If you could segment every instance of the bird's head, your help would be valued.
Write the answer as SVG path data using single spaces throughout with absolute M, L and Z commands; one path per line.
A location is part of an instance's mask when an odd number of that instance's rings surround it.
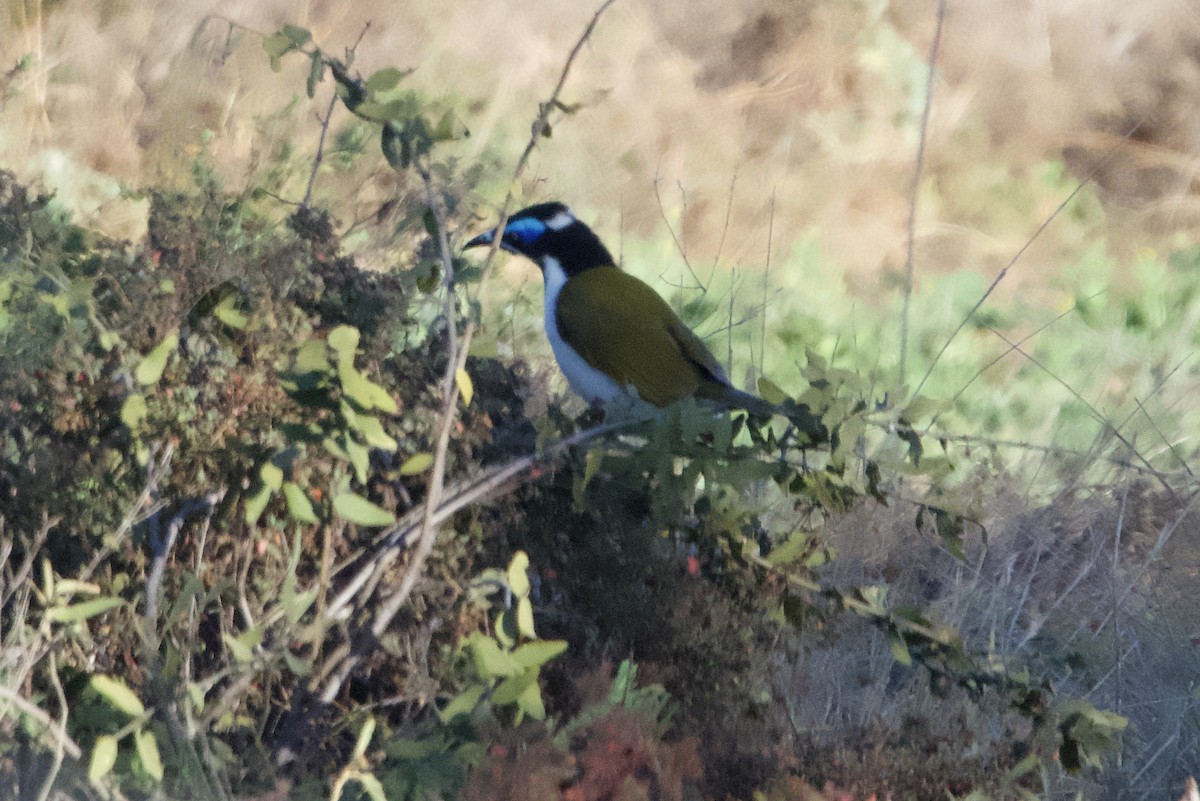
M 549 202 L 531 206 L 513 214 L 508 219 L 498 245 L 505 251 L 527 257 L 544 270 L 548 259 L 554 259 L 569 277 L 590 268 L 615 265 L 611 255 L 593 232 L 577 219 L 569 207 L 559 202 Z M 465 248 L 491 245 L 496 238 L 496 228 L 478 235 L 465 244 Z

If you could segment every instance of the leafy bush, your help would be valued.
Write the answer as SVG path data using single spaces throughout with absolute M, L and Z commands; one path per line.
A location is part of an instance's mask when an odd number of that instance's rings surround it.
M 395 272 L 369 272 L 345 254 L 332 217 L 305 201 L 288 210 L 264 188 L 226 193 L 200 158 L 191 192 L 152 195 L 149 237 L 137 246 L 107 241 L 66 221 L 52 203 L 0 175 L 0 373 L 4 566 L 0 576 L 1 783 L 16 796 L 42 786 L 85 797 L 222 798 L 288 790 L 297 798 L 458 798 L 789 797 L 813 783 L 917 794 L 1059 792 L 1058 768 L 1096 767 L 1121 737 L 1126 718 L 1070 696 L 1091 691 L 1073 671 L 1107 665 L 1045 613 L 1087 605 L 1062 587 L 1070 560 L 1047 555 L 1021 572 L 1022 532 L 992 524 L 985 487 L 1002 473 L 999 460 L 974 468 L 931 421 L 951 405 L 893 390 L 810 349 L 799 368 L 806 389 L 790 395 L 764 379 L 759 391 L 794 410 L 791 420 L 764 421 L 681 402 L 653 421 L 596 421 L 553 403 L 532 420 L 524 402 L 534 394 L 524 366 L 468 353 L 474 327 L 486 321 L 476 293 L 486 272 L 454 257 L 449 242 L 470 223 L 472 172 L 438 149 L 466 133 L 455 110 L 402 88 L 404 73 L 389 67 L 364 78 L 314 45 L 307 31 L 288 26 L 264 41 L 270 61 L 307 57 L 309 97 L 331 76 L 334 95 L 359 124 L 378 131 L 382 158 L 411 181 L 401 217 L 421 222 Z M 902 743 L 877 712 L 940 698 L 974 753 L 946 748 L 932 721 L 913 715 Z M 836 714 L 856 717 L 858 743 L 828 743 L 816 728 Z M 927 769 L 911 782 L 889 780 L 881 749 Z M 886 521 L 898 554 L 864 546 L 873 516 Z M 1016 606 L 986 585 L 1020 573 L 1027 593 Z M 568 107 L 555 95 L 541 109 L 531 146 Z M 1127 316 L 1140 331 L 1162 316 L 1151 305 Z M 1029 648 L 1034 636 L 1059 637 L 1064 647 Z M 825 718 L 805 707 L 818 684 Z

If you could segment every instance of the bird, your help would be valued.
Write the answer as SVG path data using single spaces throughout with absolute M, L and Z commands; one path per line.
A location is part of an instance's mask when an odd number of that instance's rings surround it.
M 544 281 L 544 327 L 555 357 L 572 390 L 595 408 L 621 401 L 636 406 L 666 407 L 689 396 L 720 409 L 740 409 L 760 418 L 786 412 L 763 398 L 735 387 L 711 351 L 651 286 L 617 266 L 611 254 L 594 231 L 578 219 L 568 206 L 558 201 L 535 204 L 510 215 L 499 236 L 499 249 L 527 258 L 540 268 Z M 494 227 L 466 242 L 464 249 L 493 245 L 499 229 Z

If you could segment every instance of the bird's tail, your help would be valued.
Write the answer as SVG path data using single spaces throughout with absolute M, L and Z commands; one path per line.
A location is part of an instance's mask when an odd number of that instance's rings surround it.
M 721 402 L 732 408 L 742 409 L 754 416 L 768 418 L 778 415 L 785 417 L 791 422 L 797 432 L 806 436 L 810 444 L 816 445 L 828 442 L 830 435 L 820 416 L 813 412 L 808 406 L 789 399 L 780 404 L 774 404 L 756 395 L 729 386 L 722 394 Z

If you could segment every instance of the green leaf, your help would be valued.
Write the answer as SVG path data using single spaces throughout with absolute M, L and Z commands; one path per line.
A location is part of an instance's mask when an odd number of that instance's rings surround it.
M 59 623 L 73 623 L 82 621 L 98 615 L 122 605 L 124 600 L 114 597 L 98 598 L 67 606 L 54 607 L 47 610 L 46 617 L 49 621 Z
M 272 65 L 274 66 L 275 60 L 292 49 L 292 44 L 290 39 L 284 33 L 278 32 L 264 38 L 263 43 L 264 50 L 272 59 Z
M 312 504 L 302 488 L 294 482 L 289 481 L 283 484 L 283 492 L 291 517 L 298 522 L 313 524 L 318 523 L 319 519 L 315 514 Z
M 494 625 L 494 634 L 496 641 L 506 649 L 510 649 L 516 646 L 519 633 L 516 623 L 515 610 L 509 608 L 500 612 L 496 617 Z
M 463 715 L 470 715 L 478 706 L 487 688 L 481 684 L 470 687 L 461 693 L 449 702 L 443 709 L 439 710 L 438 714 L 443 723 L 448 723 L 456 717 Z
M 757 384 L 757 388 L 761 397 L 768 402 L 777 406 L 782 404 L 790 399 L 787 393 L 771 380 L 765 377 L 759 377 Z
M 319 51 L 314 51 L 311 55 L 310 72 L 306 84 L 306 93 L 309 98 L 313 98 L 317 84 L 323 79 L 325 68 L 325 64 L 322 55 Z
M 910 426 L 916 426 L 933 416 L 949 410 L 952 406 L 949 401 L 938 400 L 918 395 L 908 405 L 899 415 L 899 419 Z
M 567 651 L 568 643 L 564 640 L 544 640 L 523 644 L 512 652 L 512 657 L 515 662 L 522 667 L 527 668 L 539 667 Z
M 536 634 L 534 626 L 534 618 L 532 604 L 528 597 L 521 597 L 517 603 L 516 608 L 516 619 L 518 630 L 523 636 L 529 639 L 536 639 Z
M 288 669 L 294 675 L 302 678 L 308 676 L 312 673 L 313 667 L 312 662 L 296 656 L 287 650 L 283 650 L 283 655 L 284 661 Z M 306 593 L 297 599 L 310 595 L 314 601 L 317 594 L 315 588 L 311 593 Z M 294 625 L 300 617 L 292 618 L 292 613 L 288 612 L 289 619 Z
M 236 661 L 243 664 L 248 663 L 253 660 L 253 650 L 260 645 L 263 639 L 263 629 L 259 626 L 255 626 L 243 632 L 236 637 L 226 633 L 221 636 Z
M 272 461 L 268 461 L 261 466 L 260 471 L 260 476 L 264 485 L 268 487 L 272 490 L 279 490 L 283 483 L 284 474 L 282 468 Z
M 517 700 L 517 706 L 523 713 L 536 720 L 543 720 L 546 715 L 544 704 L 538 683 L 534 681 L 525 688 L 525 690 Z
M 340 361 L 338 374 L 343 393 L 363 410 L 379 409 L 387 413 L 395 414 L 399 409 L 395 402 L 385 389 L 372 381 L 359 371 L 348 361 Z
M 391 111 L 390 104 L 369 101 L 360 103 L 352 109 L 355 114 L 365 119 L 375 122 L 382 122 L 386 123 L 391 117 Z M 385 132 L 388 128 L 385 125 Z
M 469 646 L 479 675 L 486 680 L 510 677 L 523 671 L 522 667 L 516 663 L 511 654 L 501 649 L 498 643 L 493 639 L 478 632 L 473 632 L 468 641 Z
M 395 517 L 391 512 L 350 491 L 345 491 L 336 496 L 333 501 L 333 509 L 343 518 L 358 525 L 369 526 L 386 526 L 395 522 Z
M 624 659 L 620 664 L 607 698 L 608 703 L 612 705 L 622 703 L 633 694 L 636 688 L 637 665 L 632 660 Z
M 902 637 L 894 634 L 890 639 L 890 645 L 893 658 L 900 664 L 906 666 L 911 666 L 913 660 L 908 648 Z
M 121 679 L 110 677 L 102 674 L 92 675 L 89 681 L 89 686 L 113 706 L 131 717 L 140 717 L 145 711 L 143 704 L 134 692 Z
M 327 374 L 331 373 L 327 345 L 319 340 L 311 339 L 299 346 L 293 354 L 289 367 L 292 372 L 299 374 Z
M 470 131 L 458 118 L 452 110 L 447 110 L 434 126 L 431 135 L 434 142 L 451 141 L 470 137 Z
M 530 562 L 528 555 L 523 551 L 517 551 L 512 558 L 507 570 L 507 580 L 510 588 L 515 596 L 519 598 L 527 597 L 531 588 L 528 573 Z
M 531 684 L 536 686 L 538 671 L 525 671 L 508 678 L 503 681 L 496 687 L 491 696 L 493 703 L 500 705 L 507 705 L 516 702 L 526 691 Z
M 164 769 L 154 733 L 147 729 L 142 729 L 134 733 L 135 746 L 138 756 L 146 773 L 157 782 L 161 782 L 164 775 Z
M 186 687 L 188 699 L 192 705 L 193 712 L 198 715 L 203 713 L 205 706 L 205 690 L 199 683 L 192 681 L 188 681 Z
M 285 24 L 279 31 L 296 47 L 300 47 L 309 42 L 312 38 L 311 32 L 306 29 L 290 24 Z
M 346 459 L 350 462 L 355 471 L 356 477 L 360 483 L 365 483 L 367 478 L 370 457 L 369 448 L 346 436 L 343 445 Z
M 327 344 L 337 353 L 339 361 L 353 361 L 361 335 L 357 328 L 347 325 L 339 325 L 327 335 Z
M 457 368 L 455 375 L 456 385 L 461 396 L 464 406 L 469 406 L 473 397 L 473 383 L 465 368 Z
M 1014 766 L 1007 771 L 1006 778 L 1010 781 L 1014 781 L 1029 773 L 1039 767 L 1041 763 L 1041 757 L 1036 752 L 1028 755 Z
M 88 778 L 95 783 L 108 774 L 114 766 L 117 758 L 118 750 L 118 741 L 114 736 L 105 734 L 96 738 L 88 769 Z
M 236 292 L 231 292 L 223 297 L 212 310 L 212 314 L 225 325 L 238 330 L 244 330 L 249 320 L 248 316 L 237 307 L 242 297 Z
M 136 380 L 143 386 L 153 385 L 159 381 L 164 371 L 168 358 L 178 345 L 178 332 L 172 332 L 141 361 L 135 371 Z
M 393 67 L 389 67 L 377 71 L 367 78 L 365 84 L 368 90 L 375 92 L 387 92 L 394 88 L 406 77 L 411 74 L 413 70 L 403 70 Z
M 352 427 L 360 433 L 369 446 L 379 449 L 394 452 L 398 447 L 398 442 L 385 431 L 380 420 L 367 414 L 354 415 Z
M 245 499 L 245 510 L 244 519 L 250 525 L 255 525 L 261 516 L 272 495 L 272 489 L 265 484 L 254 494 Z
M 432 466 L 434 459 L 433 455 L 425 452 L 415 454 L 407 459 L 399 468 L 399 474 L 402 476 L 408 476 L 417 475 L 426 471 Z

